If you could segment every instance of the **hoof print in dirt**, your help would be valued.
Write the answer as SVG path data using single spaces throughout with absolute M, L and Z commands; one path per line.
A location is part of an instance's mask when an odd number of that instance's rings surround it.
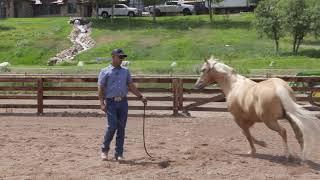
M 166 168 L 170 166 L 170 162 L 168 161 L 163 161 L 157 164 L 162 168 Z

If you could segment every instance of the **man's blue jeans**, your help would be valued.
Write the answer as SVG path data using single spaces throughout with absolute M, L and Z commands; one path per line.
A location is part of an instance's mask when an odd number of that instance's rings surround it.
M 118 102 L 117 102 L 112 99 L 108 99 L 106 100 L 107 108 L 107 114 L 108 126 L 105 133 L 103 145 L 102 143 L 102 152 L 108 152 L 110 148 L 110 144 L 112 140 L 115 133 L 117 133 L 116 136 L 116 146 L 115 150 L 116 152 L 115 156 L 122 156 L 123 154 L 123 149 L 125 134 L 125 129 L 127 121 L 128 111 L 128 103 L 127 98 L 125 98 Z

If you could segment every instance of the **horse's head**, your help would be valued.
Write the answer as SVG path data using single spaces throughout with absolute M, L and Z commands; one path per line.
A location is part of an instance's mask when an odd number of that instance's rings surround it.
M 223 78 L 228 75 L 232 74 L 234 71 L 232 68 L 220 62 L 212 57 L 209 59 L 205 59 L 205 61 L 203 65 L 202 64 L 201 72 L 200 76 L 195 84 L 195 88 L 201 89 L 213 83 L 216 83 L 219 79 Z

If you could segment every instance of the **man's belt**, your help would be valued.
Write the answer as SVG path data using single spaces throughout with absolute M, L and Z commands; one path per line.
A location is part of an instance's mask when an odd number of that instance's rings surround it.
M 127 98 L 126 96 L 115 96 L 117 97 L 108 98 L 106 99 L 110 99 L 116 102 L 119 102 Z

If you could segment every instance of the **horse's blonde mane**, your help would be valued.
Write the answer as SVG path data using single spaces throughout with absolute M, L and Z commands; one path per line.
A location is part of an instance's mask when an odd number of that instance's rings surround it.
M 213 68 L 218 72 L 226 74 L 231 74 L 235 73 L 234 69 L 220 61 L 219 59 L 215 58 L 213 57 L 215 56 L 211 56 L 207 61 L 210 65 L 210 69 L 214 69 Z

